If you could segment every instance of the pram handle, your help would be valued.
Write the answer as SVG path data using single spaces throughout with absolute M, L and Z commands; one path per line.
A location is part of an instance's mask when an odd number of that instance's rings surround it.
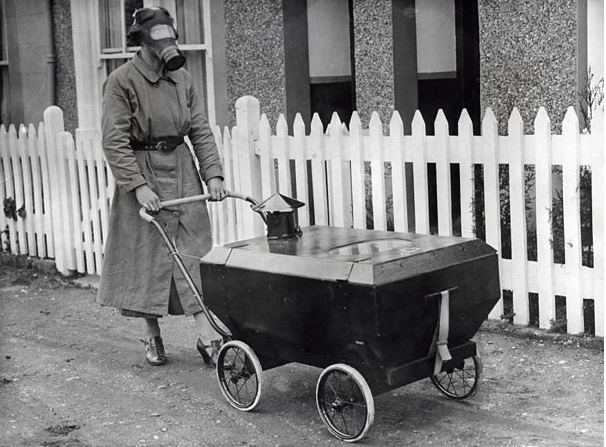
M 185 204 L 199 201 L 203 201 L 211 199 L 211 194 L 203 194 L 199 195 L 164 201 L 160 202 L 161 208 L 172 206 Z M 241 193 L 232 191 L 226 191 L 226 197 L 237 198 L 249 202 L 253 207 L 260 203 L 251 197 Z M 142 207 L 139 212 L 141 218 L 150 223 L 154 220 L 153 215 L 148 214 L 146 209 Z M 267 223 L 265 213 L 259 212 L 265 223 Z
M 180 270 L 193 293 L 195 298 L 200 305 L 204 313 L 214 330 L 222 336 L 225 342 L 231 336 L 219 326 L 215 320 L 215 318 L 205 304 L 203 297 L 184 264 L 173 240 L 171 240 L 162 226 L 152 215 L 148 214 L 146 209 L 142 207 L 139 212 L 140 216 L 146 221 L 154 226 L 158 231 L 161 237 Z M 177 199 L 164 201 L 160 203 L 162 208 L 167 207 L 200 201 L 209 200 L 211 197 L 210 193 Z M 226 191 L 226 197 L 238 198 L 251 203 L 251 208 L 259 203 L 252 198 L 241 193 Z M 266 217 L 262 211 L 254 210 L 258 212 L 267 224 Z

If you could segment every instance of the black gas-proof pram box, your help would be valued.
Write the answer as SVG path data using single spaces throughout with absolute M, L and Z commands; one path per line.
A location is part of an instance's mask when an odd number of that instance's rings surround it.
M 240 241 L 213 249 L 201 262 L 202 290 L 206 305 L 231 330 L 232 340 L 221 349 L 217 370 L 221 390 L 232 406 L 245 411 L 256 407 L 260 397 L 263 371 L 292 361 L 324 369 L 316 386 L 316 402 L 322 419 L 333 435 L 345 441 L 357 441 L 366 434 L 374 418 L 373 396 L 418 380 L 429 377 L 440 391 L 454 399 L 466 399 L 475 393 L 480 382 L 481 366 L 473 337 L 500 297 L 497 253 L 480 239 L 473 239 L 319 226 L 303 228 L 296 237 L 274 240 L 264 237 Z

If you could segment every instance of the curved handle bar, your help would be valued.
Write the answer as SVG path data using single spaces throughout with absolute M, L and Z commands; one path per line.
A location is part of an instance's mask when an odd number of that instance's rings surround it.
M 187 270 L 175 245 L 171 240 L 159 222 L 142 207 L 139 212 L 140 216 L 146 221 L 155 226 L 178 266 L 185 278 L 195 297 L 212 327 L 218 333 L 226 340 L 230 338 L 230 334 L 226 332 L 216 323 L 215 318 L 205 304 L 202 296 L 198 288 Z M 195 196 L 161 202 L 161 207 L 165 207 L 206 200 L 211 198 L 211 194 L 203 194 Z M 259 203 L 252 198 L 239 193 L 226 191 L 226 197 L 238 198 L 246 201 L 252 204 L 251 208 Z M 254 210 L 260 214 L 267 225 L 266 214 L 259 210 Z
M 161 208 L 166 207 L 207 200 L 211 198 L 210 193 L 182 198 L 164 201 L 160 203 Z M 226 197 L 237 198 L 248 202 L 255 206 L 259 204 L 259 202 L 252 198 L 241 193 L 230 191 L 226 191 Z M 148 214 L 146 209 L 142 207 L 139 212 L 141 218 L 151 223 L 154 219 L 153 215 Z M 258 211 L 265 223 L 267 223 L 265 213 Z

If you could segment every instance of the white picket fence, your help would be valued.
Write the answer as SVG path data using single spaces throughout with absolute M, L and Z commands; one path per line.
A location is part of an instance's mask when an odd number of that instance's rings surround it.
M 72 135 L 64 131 L 63 112 L 57 107 L 53 106 L 44 111 L 44 122 L 39 124 L 37 132 L 33 125 L 19 127 L 18 132 L 12 124 L 7 131 L 4 125 L 0 126 L 0 194 L 3 199 L 13 198 L 18 208 L 23 208 L 23 214 L 14 219 L 4 213 L 0 217 L 0 228 L 4 230 L 1 240 L 3 251 L 36 257 L 55 259 L 58 270 L 66 274 L 74 271 L 93 274 L 99 272 L 103 253 L 103 235 L 107 233 L 110 198 L 113 192 L 114 182 L 104 160 L 99 134 L 94 132 L 91 138 L 81 138 L 76 148 Z
M 392 115 L 387 136 L 376 112 L 365 129 L 355 112 L 347 127 L 334 115 L 326 134 L 318 117 L 314 115 L 308 135 L 300 115 L 296 117 L 291 137 L 284 116 L 280 116 L 274 133 L 256 98 L 244 97 L 236 102 L 237 126 L 214 133 L 223 159 L 227 188 L 262 199 L 276 192 L 295 197 L 309 205 L 298 210 L 301 227 L 313 224 L 366 228 L 367 200 L 365 162 L 370 164 L 372 221 L 375 229 L 387 230 L 388 216 L 393 216 L 394 231 L 430 233 L 427 163 L 435 163 L 439 235 L 453 235 L 450 164 L 459 164 L 460 179 L 461 236 L 474 238 L 474 222 L 471 209 L 474 193 L 474 163 L 483 165 L 486 242 L 501 252 L 499 164 L 508 164 L 511 225 L 511 259 L 500 258 L 501 287 L 513 293 L 514 324 L 529 324 L 529 292 L 539 295 L 539 327 L 548 329 L 556 318 L 556 296 L 566 296 L 566 320 L 568 333 L 581 333 L 584 328 L 583 299 L 595 301 L 595 334 L 603 337 L 604 205 L 603 180 L 603 130 L 595 128 L 592 134 L 579 134 L 577 117 L 571 108 L 564 118 L 562 135 L 551 135 L 548 114 L 541 108 L 535 120 L 535 135 L 524 135 L 522 119 L 516 109 L 511 115 L 508 136 L 498 136 L 496 116 L 488 109 L 482 122 L 482 136 L 473 136 L 471 120 L 465 110 L 461 116 L 457 136 L 448 136 L 448 123 L 440 111 L 435 123 L 435 136 L 427 136 L 421 115 L 417 112 L 412 123 L 412 135 L 404 135 L 402 121 L 397 111 Z M 36 133 L 34 127 L 6 130 L 0 126 L 0 195 L 15 198 L 18 208 L 25 204 L 25 217 L 14 220 L 0 215 L 0 228 L 9 228 L 3 235 L 3 251 L 56 259 L 58 270 L 99 274 L 114 182 L 103 158 L 99 133 L 79 133 L 76 143 L 63 128 L 61 111 L 53 106 L 45 111 L 45 121 Z M 259 217 L 242 201 L 227 200 L 209 204 L 215 243 L 221 244 L 264 234 L 265 229 Z M 591 168 L 593 251 L 593 269 L 582 265 L 579 177 L 580 165 Z M 554 264 L 550 216 L 553 194 L 551 169 L 561 165 L 564 206 L 565 264 Z M 535 167 L 537 261 L 527 261 L 525 175 L 527 164 Z M 502 300 L 489 316 L 496 320 L 504 313 Z M 406 163 L 413 163 L 412 178 L 407 181 Z M 413 184 L 413 204 L 406 184 Z

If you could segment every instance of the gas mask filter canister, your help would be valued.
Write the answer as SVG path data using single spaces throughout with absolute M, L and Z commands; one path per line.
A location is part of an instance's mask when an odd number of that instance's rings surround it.
M 185 57 L 176 44 L 177 34 L 172 24 L 173 20 L 169 13 L 164 8 L 156 7 L 148 7 L 136 11 L 134 15 L 134 21 L 133 26 L 137 26 L 141 31 L 141 42 L 149 46 L 157 55 L 163 63 L 167 70 L 172 71 L 177 70 L 185 64 Z

